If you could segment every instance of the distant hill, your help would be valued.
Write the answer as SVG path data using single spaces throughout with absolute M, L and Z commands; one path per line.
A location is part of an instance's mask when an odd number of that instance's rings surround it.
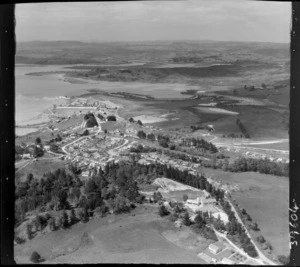
M 77 41 L 42 41 L 20 42 L 17 43 L 16 63 L 56 64 L 64 64 L 111 63 L 125 63 L 134 60 L 158 62 L 170 62 L 175 57 L 200 57 L 211 56 L 220 57 L 229 56 L 238 58 L 245 54 L 256 55 L 259 59 L 271 61 L 270 56 L 289 60 L 289 44 L 271 43 L 243 42 L 198 41 L 184 41 L 163 41 L 141 42 L 111 42 L 95 43 L 97 42 L 88 43 Z

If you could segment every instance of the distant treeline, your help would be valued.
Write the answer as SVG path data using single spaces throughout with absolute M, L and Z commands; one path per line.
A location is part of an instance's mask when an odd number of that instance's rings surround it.
M 194 163 L 201 163 L 202 161 L 202 159 L 198 157 L 184 153 L 185 152 L 180 152 L 168 150 L 164 150 L 159 148 L 146 146 L 139 144 L 139 145 L 135 147 L 131 147 L 129 151 L 133 153 L 150 153 L 155 152 L 159 154 L 163 154 L 169 156 L 170 158 L 183 160 L 186 161 L 190 161 Z
M 182 146 L 195 147 L 199 150 L 202 150 L 203 152 L 207 150 L 213 153 L 217 153 L 218 151 L 217 147 L 212 143 L 204 140 L 204 139 L 187 138 L 183 138 L 185 139 L 182 139 L 181 144 Z
M 289 164 L 287 163 L 275 162 L 268 159 L 260 159 L 241 157 L 237 159 L 236 159 L 233 164 L 230 165 L 228 170 L 232 172 L 245 172 L 250 171 L 257 172 L 265 174 L 270 174 L 280 176 L 289 176 Z
M 210 161 L 203 161 L 202 166 L 217 169 L 223 169 L 224 171 L 237 172 L 258 172 L 264 174 L 268 174 L 280 176 L 284 176 L 289 177 L 289 164 L 287 163 L 278 162 L 272 161 L 268 159 L 257 159 L 253 158 L 239 157 L 233 163 L 229 163 L 227 158 L 221 160 L 217 160 L 217 158 L 214 158 Z

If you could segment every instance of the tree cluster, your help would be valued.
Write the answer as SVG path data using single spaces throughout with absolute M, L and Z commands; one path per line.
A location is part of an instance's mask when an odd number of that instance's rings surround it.
M 267 159 L 259 159 L 251 158 L 241 157 L 237 159 L 230 165 L 228 170 L 232 172 L 244 172 L 251 171 L 256 172 L 281 176 L 288 176 L 289 174 L 289 167 L 288 163 L 284 163 L 272 161 L 266 158 Z
M 245 127 L 242 122 L 241 122 L 239 118 L 236 120 L 236 123 L 241 131 L 245 137 L 246 138 L 248 138 L 249 140 L 250 136 L 247 131 Z
M 159 145 L 165 148 L 168 148 L 169 147 L 170 139 L 168 136 L 160 135 L 160 133 L 157 137 L 157 138 Z
M 203 212 L 199 211 L 196 216 L 194 222 L 194 223 L 192 226 L 192 230 L 200 234 L 206 238 L 209 239 L 216 241 L 218 241 L 218 239 L 213 229 L 209 227 L 207 225 L 213 221 L 213 219 L 212 215 L 207 212 Z
M 183 146 L 190 147 L 194 147 L 199 150 L 200 150 L 204 151 L 202 152 L 209 151 L 213 153 L 217 153 L 218 151 L 217 147 L 212 143 L 210 142 L 205 141 L 204 139 L 188 138 L 184 138 L 183 140 L 182 138 L 181 145 Z
M 225 213 L 228 215 L 229 221 L 225 226 L 225 228 L 228 234 L 229 238 L 236 242 L 240 243 L 240 245 L 248 255 L 252 257 L 256 257 L 258 255 L 256 250 L 251 240 L 246 233 L 245 229 L 244 228 L 237 220 L 234 213 L 231 208 L 231 206 L 228 201 L 222 200 L 220 203 Z
M 137 153 L 148 153 L 155 152 L 158 150 L 154 147 L 144 146 L 140 144 L 139 143 L 136 147 L 132 147 L 130 148 L 130 152 Z
M 116 121 L 117 120 L 115 116 L 114 115 L 110 115 L 108 116 L 107 117 L 107 121 Z
M 94 126 L 98 126 L 97 120 L 96 119 L 94 115 L 95 114 L 90 113 L 86 113 L 88 114 L 85 114 L 84 119 L 86 122 L 86 127 L 89 128 L 93 128 Z
M 137 136 L 141 139 L 146 139 L 147 136 L 145 132 L 141 130 L 140 129 L 137 133 Z
M 227 135 L 224 134 L 223 133 L 222 138 L 244 138 L 246 137 L 242 134 L 239 134 L 231 133 Z
M 213 158 L 209 161 L 202 161 L 203 168 L 204 167 L 212 168 L 217 169 L 221 169 L 225 171 L 236 172 L 259 172 L 259 173 L 275 175 L 280 176 L 284 176 L 289 177 L 289 165 L 288 163 L 272 161 L 266 158 L 265 159 L 242 157 L 237 158 L 234 162 L 230 163 L 227 158 L 217 157 L 216 157 L 210 157 Z

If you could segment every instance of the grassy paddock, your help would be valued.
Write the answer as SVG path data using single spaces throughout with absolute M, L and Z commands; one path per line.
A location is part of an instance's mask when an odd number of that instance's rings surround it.
M 266 240 L 269 240 L 274 249 L 274 254 L 278 255 L 282 254 L 287 255 L 289 251 L 289 223 L 288 219 L 289 197 L 289 181 L 287 177 L 280 177 L 271 175 L 267 175 L 253 172 L 237 173 L 224 172 L 220 170 L 209 169 L 205 168 L 204 172 L 214 178 L 230 183 L 236 183 L 240 185 L 242 191 L 232 193 L 232 196 L 242 208 L 245 208 L 252 218 L 258 225 L 262 233 Z
M 158 216 L 156 206 L 143 206 L 139 206 L 130 213 L 118 215 L 109 215 L 106 217 L 92 220 L 85 224 L 78 223 L 67 230 L 60 230 L 39 236 L 21 245 L 15 246 L 15 260 L 19 263 L 27 263 L 32 252 L 36 250 L 40 255 L 46 259 L 46 263 L 149 263 L 193 263 L 203 264 L 206 263 L 197 257 L 195 251 L 189 249 L 188 245 L 180 248 L 176 243 L 170 236 L 170 231 L 180 238 L 187 236 L 183 234 L 177 234 L 177 231 L 185 231 L 185 229 L 177 230 L 172 222 Z M 84 233 L 87 233 L 85 240 L 81 239 Z M 163 234 L 168 230 L 168 238 Z

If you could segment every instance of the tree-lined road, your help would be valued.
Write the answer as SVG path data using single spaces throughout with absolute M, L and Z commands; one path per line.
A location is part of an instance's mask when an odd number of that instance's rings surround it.
M 226 197 L 225 197 L 227 201 L 228 201 L 231 206 L 233 211 L 235 214 L 235 216 L 240 224 L 243 226 L 246 232 L 246 233 L 250 239 L 254 246 L 257 251 L 258 255 L 260 260 L 265 262 L 270 265 L 278 265 L 278 263 L 276 263 L 271 260 L 264 255 L 257 246 L 251 236 L 248 230 L 245 226 L 243 222 L 235 208 L 232 204 L 230 200 Z

